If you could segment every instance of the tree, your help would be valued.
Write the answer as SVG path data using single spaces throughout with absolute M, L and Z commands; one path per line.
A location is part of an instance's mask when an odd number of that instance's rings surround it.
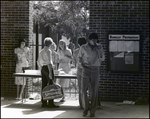
M 81 36 L 85 35 L 88 27 L 89 19 L 89 13 L 88 8 L 89 2 L 85 1 L 47 1 L 40 1 L 33 5 L 35 12 L 34 10 L 34 15 L 33 17 L 34 21 L 44 25 L 47 26 L 49 26 L 54 33 L 58 33 L 61 35 L 63 35 L 72 38 L 77 38 Z

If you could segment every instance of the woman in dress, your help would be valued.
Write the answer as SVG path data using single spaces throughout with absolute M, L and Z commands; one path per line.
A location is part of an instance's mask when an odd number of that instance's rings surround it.
M 23 72 L 22 68 L 24 67 L 28 67 L 29 65 L 29 47 L 26 47 L 26 41 L 25 39 L 21 39 L 19 42 L 19 46 L 18 47 L 14 49 L 14 52 L 16 56 L 16 67 L 15 72 L 18 73 L 23 73 Z M 17 98 L 15 99 L 22 99 L 22 95 L 26 84 L 26 78 L 20 77 L 16 77 L 15 79 L 15 83 L 17 86 Z M 22 88 L 21 89 L 21 90 L 18 89 Z M 19 93 L 20 91 L 20 95 Z
M 71 72 L 70 62 L 72 59 L 72 53 L 70 49 L 68 49 L 68 48 L 65 41 L 62 39 L 59 41 L 58 50 L 58 52 L 57 50 L 59 57 L 59 65 L 58 69 L 62 69 L 62 71 L 63 71 L 67 74 L 69 74 L 70 70 Z M 64 89 L 69 86 L 69 80 L 67 79 L 62 79 L 64 80 L 59 80 L 59 84 L 62 86 L 63 90 L 64 93 Z M 64 97 L 59 101 L 64 102 L 65 101 L 65 97 Z

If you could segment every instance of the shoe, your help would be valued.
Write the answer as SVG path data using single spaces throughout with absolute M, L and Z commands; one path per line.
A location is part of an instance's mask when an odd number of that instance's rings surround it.
M 83 109 L 83 107 L 81 106 L 78 107 L 81 109 Z
M 41 107 L 43 108 L 48 106 L 46 104 L 42 104 Z
M 22 100 L 22 98 L 14 98 L 17 100 Z
M 48 108 L 57 108 L 60 107 L 54 104 L 50 104 L 52 105 L 47 105 Z
M 97 109 L 102 109 L 102 106 L 98 106 Z
M 65 99 L 61 99 L 60 102 L 65 102 Z
M 83 116 L 86 116 L 88 114 L 88 110 L 84 110 L 86 111 L 83 111 Z
M 59 106 L 54 104 L 50 106 L 53 108 L 58 108 Z
M 90 114 L 90 117 L 95 117 L 95 114 Z

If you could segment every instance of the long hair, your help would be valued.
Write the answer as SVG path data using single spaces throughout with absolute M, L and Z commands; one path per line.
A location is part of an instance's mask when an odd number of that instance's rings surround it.
M 27 46 L 27 41 L 24 37 L 23 39 L 18 40 L 18 47 L 20 47 L 22 42 L 25 42 L 25 46 Z
M 54 41 L 51 46 L 52 48 L 53 46 L 54 50 L 55 52 L 57 48 L 57 46 Z
M 66 50 L 67 49 L 67 45 L 65 41 L 62 39 L 59 41 L 58 47 L 58 51 L 60 51 L 61 50 L 60 45 L 62 42 L 64 45 L 64 49 Z

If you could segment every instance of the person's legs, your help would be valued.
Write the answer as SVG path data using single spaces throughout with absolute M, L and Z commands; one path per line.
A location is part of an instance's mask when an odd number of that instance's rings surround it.
M 91 91 L 90 89 L 91 101 L 91 111 L 90 109 L 91 116 L 95 116 L 95 112 L 98 104 L 98 94 L 99 80 L 100 77 L 99 72 L 99 68 L 97 69 L 92 69 L 91 78 L 90 83 L 91 87 L 90 85 L 91 89 L 90 87 Z
M 20 98 L 21 100 L 23 98 L 23 94 L 25 86 L 26 85 L 21 85 Z
M 52 100 L 48 100 L 48 105 L 51 106 L 54 104 L 53 98 Z
M 81 96 L 81 78 L 82 70 L 83 69 L 79 68 L 77 70 L 77 77 L 79 90 L 79 103 L 81 110 L 83 108 L 82 103 L 83 102 Z
M 98 104 L 97 109 L 102 109 L 100 98 L 100 94 L 98 90 Z
M 47 107 L 52 108 L 56 108 L 60 107 L 54 104 L 54 100 L 52 99 L 53 100 L 48 100 L 48 104 Z
M 69 80 L 67 79 L 62 79 L 64 80 L 59 79 L 59 84 L 62 86 L 63 90 L 63 96 L 61 100 L 59 101 L 61 102 L 65 102 L 65 94 L 66 90 L 69 86 Z M 63 71 L 67 74 L 69 74 L 69 73 L 71 70 L 70 66 L 70 62 L 63 62 L 59 63 L 59 69 L 63 69 L 61 70 Z
M 83 116 L 86 116 L 87 115 L 90 108 L 88 96 L 87 98 L 87 91 L 89 83 L 90 70 L 85 68 L 83 68 L 82 73 L 81 86 L 82 94 L 81 92 L 82 96 L 82 101 L 83 99 L 82 105 L 84 109 L 83 114 Z
M 66 89 L 65 84 L 66 79 L 61 80 L 60 78 L 59 80 L 60 82 L 59 83 L 62 87 L 63 96 L 60 101 L 61 102 L 65 102 L 65 92 L 66 91 L 65 87 Z
M 48 81 L 47 76 L 48 76 L 47 72 L 48 68 L 45 66 L 43 66 L 41 71 L 42 79 L 42 91 L 43 89 L 43 88 L 47 86 Z M 47 100 L 43 100 L 43 97 L 41 97 L 42 107 L 46 107 L 47 105 Z
M 22 79 L 21 85 L 20 98 L 21 99 L 23 99 L 25 97 L 26 99 L 26 95 L 24 91 L 26 83 L 26 78 L 24 76 Z M 23 95 L 24 93 L 24 97 Z
M 20 100 L 22 96 L 20 96 L 20 90 L 22 83 L 22 79 L 24 78 L 20 77 L 16 77 L 15 79 L 15 83 L 17 86 L 17 98 L 15 99 Z
M 56 82 L 60 85 L 61 85 L 62 89 L 63 96 L 60 100 L 60 102 L 65 102 L 65 92 L 64 81 L 65 79 L 62 80 L 57 78 Z
M 63 92 L 63 96 L 60 101 L 61 102 L 65 102 L 65 88 L 62 88 Z
M 19 99 L 19 87 L 21 86 L 17 85 L 17 98 L 15 99 Z
M 98 90 L 98 104 L 97 109 L 102 109 L 100 98 L 100 94 Z M 89 99 L 89 103 L 91 101 L 90 92 L 90 85 L 87 93 L 89 94 L 87 94 Z
M 60 106 L 56 106 L 54 103 L 54 100 L 52 99 L 50 100 L 48 100 L 48 104 L 47 107 L 52 108 L 56 108 Z M 54 73 L 52 69 L 52 79 L 50 79 L 49 84 L 49 85 L 53 84 L 54 80 Z

